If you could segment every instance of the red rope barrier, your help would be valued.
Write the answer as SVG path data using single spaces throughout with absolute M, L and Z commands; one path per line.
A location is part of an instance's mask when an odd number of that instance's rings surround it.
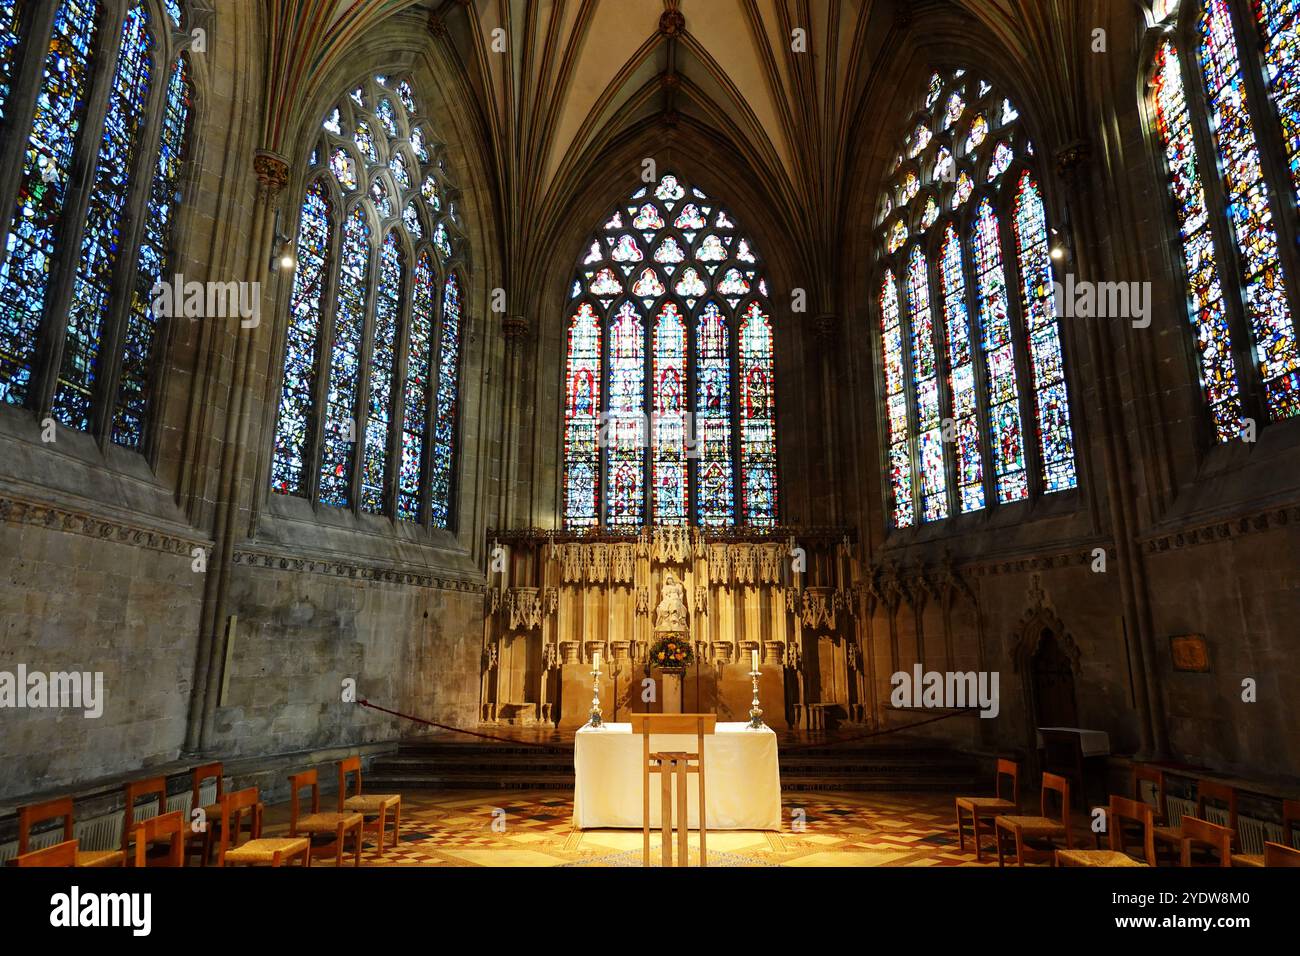
M 948 719 L 954 717 L 979 713 L 975 710 L 958 710 L 901 726 L 838 739 L 815 743 L 792 744 L 781 748 L 782 752 L 816 749 L 902 732 L 914 728 Z
M 559 753 L 571 753 L 569 748 L 521 739 L 511 738 L 465 729 L 410 715 L 374 704 L 366 699 L 358 701 L 361 706 L 424 725 L 479 738 L 538 748 Z M 968 716 L 979 712 L 975 710 L 958 710 L 905 725 L 838 739 L 789 745 L 779 748 L 784 752 L 825 748 L 906 731 L 918 727 L 959 716 Z
M 464 729 L 391 710 L 362 699 L 358 702 L 361 706 L 377 710 L 410 721 L 441 729 L 485 739 L 501 741 L 512 744 L 536 747 L 557 752 L 571 753 L 570 749 L 532 741 L 510 738 Z

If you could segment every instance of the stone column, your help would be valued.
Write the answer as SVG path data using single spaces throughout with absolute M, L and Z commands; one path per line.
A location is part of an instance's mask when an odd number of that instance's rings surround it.
M 502 320 L 502 329 L 506 344 L 505 414 L 503 425 L 503 439 L 502 448 L 504 481 L 502 515 L 503 527 L 511 528 L 516 510 L 516 491 L 519 456 L 523 453 L 519 446 L 520 416 L 518 407 L 522 390 L 522 352 L 530 330 L 529 321 L 524 316 L 514 315 Z
M 1124 617 L 1133 623 L 1137 639 L 1129 653 L 1142 744 L 1137 757 L 1144 760 L 1167 754 L 1165 726 L 1157 703 L 1160 697 L 1156 674 L 1156 657 L 1141 548 L 1136 539 L 1137 507 L 1130 477 L 1133 471 L 1123 425 L 1122 397 L 1113 359 L 1115 346 L 1110 328 L 1099 319 L 1083 322 L 1096 370 L 1100 442 L 1107 496 L 1111 503 L 1112 535 L 1116 547 Z M 1101 264 L 1093 261 L 1099 212 L 1093 199 L 1090 172 L 1092 149 L 1089 141 L 1081 139 L 1062 148 L 1056 155 L 1057 171 L 1066 188 L 1068 210 L 1073 213 L 1068 226 L 1073 234 L 1074 262 L 1065 261 L 1066 268 L 1074 267 L 1085 279 L 1096 277 Z
M 253 329 L 239 329 L 229 381 L 229 391 L 220 465 L 219 487 L 214 510 L 214 547 L 209 559 L 204 591 L 204 606 L 186 739 L 186 751 L 206 750 L 212 746 L 212 722 L 225 661 L 227 606 L 235 544 L 246 535 L 248 525 L 239 518 L 251 502 L 244 496 L 252 484 L 244 474 L 250 415 L 250 395 L 255 341 L 268 341 L 273 323 L 266 320 Z M 288 164 L 282 157 L 265 150 L 256 152 L 253 162 L 257 183 L 244 280 L 258 284 L 266 277 L 274 236 L 274 209 L 288 180 Z
M 824 313 L 817 316 L 814 321 L 815 336 L 820 359 L 823 419 L 822 424 L 822 443 L 825 450 L 825 492 L 828 509 L 825 516 L 825 524 L 834 525 L 839 524 L 839 476 L 835 451 L 838 419 L 835 395 L 835 363 L 837 351 L 839 321 L 836 316 Z

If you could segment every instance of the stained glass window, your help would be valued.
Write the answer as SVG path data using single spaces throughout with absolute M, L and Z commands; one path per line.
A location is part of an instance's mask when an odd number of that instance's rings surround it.
M 929 118 L 919 122 L 937 131 L 915 158 L 918 170 L 891 171 L 885 185 L 886 196 L 906 189 L 906 176 L 915 173 L 928 197 L 916 231 L 935 234 L 935 246 L 910 244 L 903 221 L 882 214 L 876 232 L 884 277 L 876 303 L 881 313 L 882 423 L 887 438 L 888 512 L 894 528 L 906 528 L 1074 488 L 1078 482 L 1063 352 L 1055 307 L 1048 213 L 1037 179 L 1025 171 L 1013 196 L 1004 198 L 997 185 L 1021 157 L 1032 163 L 1032 146 L 1018 126 L 1020 115 L 991 82 L 967 79 L 960 70 L 945 74 L 938 97 L 927 93 Z M 1032 424 L 1042 469 L 1030 476 L 1025 441 L 1025 427 Z M 1027 422 L 1022 396 L 1032 396 L 1033 422 Z M 1016 297 L 1007 286 L 1011 274 L 1023 283 Z
M 990 437 L 995 473 L 997 500 L 1004 503 L 1028 498 L 1028 484 L 1025 468 L 1023 431 L 1019 400 L 1020 387 L 1017 376 L 1015 343 L 1011 327 L 1010 302 L 1002 256 L 999 218 L 990 200 L 985 199 L 979 205 L 973 231 L 972 246 L 983 354 L 987 368 Z
M 739 234 L 736 220 L 707 194 L 670 174 L 636 192 L 610 214 L 583 247 L 571 293 L 566 383 L 563 505 L 565 527 L 667 525 L 775 525 L 778 515 L 773 328 L 766 300 L 768 286 L 752 241 Z
M 316 494 L 322 504 L 452 528 L 456 424 L 464 320 L 460 283 L 454 236 L 443 200 L 450 189 L 443 166 L 427 163 L 432 154 L 427 126 L 416 132 L 411 120 L 417 104 L 409 80 L 378 76 L 357 87 L 328 112 L 311 154 L 329 158 L 327 171 L 310 186 L 299 219 L 295 274 L 285 352 L 284 377 L 271 482 L 274 492 L 307 496 L 314 493 L 304 476 L 319 475 Z M 324 376 L 323 401 L 318 410 L 316 381 Z M 340 230 L 337 251 L 330 240 L 336 228 Z M 335 209 L 348 210 L 336 225 Z
M 122 28 L 117 64 L 111 83 L 107 115 L 85 220 L 80 254 L 68 311 L 66 341 L 54 399 L 53 414 L 66 425 L 86 431 L 91 427 L 96 385 L 100 377 L 100 348 L 109 314 L 114 272 L 117 268 L 123 219 L 140 144 L 140 135 L 152 77 L 153 40 L 145 4 L 136 2 L 127 13 Z
M 1183 15 L 1162 30 L 1151 72 L 1151 102 L 1155 128 L 1168 176 L 1175 223 L 1181 241 L 1199 378 L 1216 439 L 1222 443 L 1246 436 L 1246 425 L 1262 414 L 1275 421 L 1300 415 L 1300 355 L 1291 305 L 1296 279 L 1286 272 L 1277 219 L 1294 216 L 1295 200 L 1300 198 L 1300 95 L 1297 91 L 1299 23 L 1296 0 L 1250 0 L 1259 42 L 1239 42 L 1231 8 L 1224 0 L 1183 4 Z M 1223 205 L 1211 206 L 1199 156 L 1212 156 L 1211 172 L 1219 175 Z M 1271 184 L 1261 154 L 1272 147 L 1286 159 L 1288 177 Z M 1247 80 L 1252 72 L 1265 76 L 1268 103 L 1259 101 Z M 1243 280 L 1239 291 L 1224 287 L 1223 278 L 1238 271 Z M 1228 295 L 1240 296 L 1241 312 L 1229 308 Z M 1228 248 L 1220 248 L 1216 235 L 1229 237 Z M 1172 19 L 1173 4 L 1156 13 Z M 1189 79 L 1200 86 L 1197 96 L 1188 91 Z M 1261 114 L 1271 105 L 1277 120 Z M 1206 115 L 1200 122 L 1196 115 L 1203 102 Z
M 933 314 L 930 303 L 929 280 L 929 266 L 919 246 L 914 246 L 909 257 L 907 275 L 907 301 L 911 333 L 913 389 L 916 396 L 920 493 L 922 505 L 922 520 L 931 522 L 948 516 L 946 475 L 941 427 L 941 402 Z
M 1154 93 L 1157 128 L 1164 146 L 1166 164 L 1176 208 L 1202 384 L 1218 440 L 1227 441 L 1239 435 L 1243 424 L 1239 384 L 1208 204 L 1197 158 L 1194 137 L 1177 49 L 1171 41 L 1164 42 L 1157 51 Z
M 40 325 L 45 311 L 50 273 L 60 229 L 79 126 L 90 79 L 92 51 L 96 48 L 99 13 L 97 0 L 63 0 L 57 9 L 42 76 L 41 89 L 25 154 L 16 206 L 8 233 L 6 254 L 0 268 L 0 400 L 12 404 L 28 403 Z
M 308 187 L 303 205 L 296 248 L 297 269 L 291 294 L 286 341 L 285 369 L 272 465 L 272 487 L 281 494 L 307 495 L 305 466 L 313 422 L 311 417 L 318 359 L 317 332 L 322 319 L 323 296 L 331 254 L 332 208 L 326 183 L 319 179 Z
M 1297 355 L 1295 330 L 1287 298 L 1284 272 L 1250 112 L 1232 24 L 1224 0 L 1205 0 L 1199 23 L 1201 38 L 1200 54 L 1215 145 L 1220 154 L 1228 216 L 1243 264 L 1246 307 L 1269 409 L 1277 418 L 1300 414 L 1300 360 Z
M 386 482 L 391 430 L 391 411 L 398 354 L 404 268 L 397 232 L 389 231 L 382 246 L 373 320 L 373 337 L 368 368 L 369 395 L 362 477 L 362 508 L 370 513 L 383 513 L 386 501 Z
M 320 477 L 320 496 L 324 503 L 341 507 L 348 507 L 352 500 L 353 449 L 357 442 L 359 429 L 357 400 L 363 353 L 363 336 L 370 282 L 371 230 L 364 206 L 358 205 L 348 217 L 344 229 L 335 310 L 333 342 L 330 351 L 330 365 Z
M 891 271 L 885 276 L 879 299 L 883 347 L 883 370 L 887 433 L 887 461 L 892 499 L 892 515 L 894 527 L 909 528 L 915 521 L 909 427 L 907 384 L 904 369 L 903 336 L 897 279 Z
M 948 384 L 952 402 L 960 511 L 965 514 L 985 508 L 983 456 L 978 419 L 978 390 L 975 377 L 974 347 L 968 306 L 963 249 L 956 228 L 951 222 L 944 232 L 939 276 L 944 318 L 948 366 Z
M 4 122 L 6 115 L 5 111 L 11 89 L 21 38 L 26 0 L 0 0 L 0 123 Z
M 191 123 L 191 92 L 183 51 L 188 39 L 152 22 L 151 5 L 139 0 L 126 3 L 109 44 L 99 42 L 108 7 L 99 0 L 61 0 L 53 9 L 49 35 L 32 39 L 32 52 L 44 51 L 29 128 L 5 131 L 26 143 L 10 224 L 0 275 L 0 401 L 49 411 L 62 424 L 138 449 L 143 447 L 157 366 L 154 353 L 160 316 L 154 314 L 155 287 L 164 275 L 182 188 L 181 177 Z M 0 0 L 0 125 L 12 120 L 10 96 L 27 3 Z M 65 216 L 72 173 L 80 167 L 91 171 L 85 207 L 74 223 Z M 101 116 L 89 116 L 85 108 L 91 89 L 104 89 L 106 104 Z M 154 93 L 156 71 L 172 62 L 161 98 Z M 54 288 L 52 263 L 62 257 L 71 264 Z M 180 16 L 181 5 L 173 0 L 163 8 L 174 26 Z M 66 301 L 66 312 L 58 317 L 48 313 L 55 300 Z M 156 142 L 145 149 L 151 124 L 162 129 Z M 45 381 L 37 380 L 37 368 L 50 369 Z M 133 231 L 133 216 L 143 222 Z
M 599 520 L 598 490 L 599 486 L 600 452 L 602 357 L 602 325 L 591 303 L 581 301 L 570 321 L 567 344 L 565 432 L 565 521 L 572 527 L 594 526 Z
M 735 513 L 732 449 L 732 380 L 728 322 L 721 305 L 709 301 L 700 312 L 696 324 L 696 394 L 695 399 L 699 468 L 696 514 L 697 524 L 707 527 L 725 526 L 734 522 Z
M 742 314 L 739 335 L 742 509 L 744 524 L 756 527 L 776 524 L 777 512 L 776 439 L 773 329 L 768 316 L 757 302 L 751 302 Z
M 439 349 L 432 473 L 432 519 L 435 527 L 450 528 L 456 432 L 459 400 L 459 372 L 461 361 L 462 308 L 460 284 L 457 274 L 453 272 L 447 278 L 443 288 L 442 319 Z
M 1264 43 L 1263 58 L 1271 96 L 1282 128 L 1283 142 L 1288 159 L 1292 182 L 1296 195 L 1300 198 L 1300 8 L 1295 0 L 1254 0 L 1254 8 Z
M 1013 218 L 1021 280 L 1021 302 L 1028 348 L 1044 489 L 1048 493 L 1073 488 L 1077 485 L 1073 436 L 1059 325 L 1056 308 L 1052 262 L 1049 250 L 1045 208 L 1037 183 L 1027 171 L 1021 175 L 1017 189 Z
M 159 317 L 150 304 L 155 288 L 168 275 L 182 168 L 187 152 L 192 109 L 188 62 L 184 53 L 174 62 L 167 87 L 160 148 L 150 190 L 143 239 L 138 254 L 136 282 L 127 319 L 112 437 L 115 442 L 130 447 L 140 447 L 149 405 L 154 348 L 156 344 Z
M 437 276 L 430 251 L 424 250 L 417 261 L 413 280 L 411 317 L 408 340 L 404 409 L 405 415 L 401 437 L 401 459 L 398 476 L 397 516 L 402 520 L 419 521 L 428 420 L 429 396 L 435 314 Z
M 687 350 L 685 321 L 676 303 L 666 300 L 658 313 L 653 333 L 652 381 L 653 426 L 652 495 L 654 524 L 683 524 L 687 517 L 686 411 L 688 406 L 686 371 Z
M 645 512 L 644 492 L 646 431 L 645 396 L 645 327 L 640 313 L 632 302 L 624 301 L 611 320 L 609 334 L 607 465 L 608 469 L 606 519 L 609 525 L 639 525 L 644 522 Z

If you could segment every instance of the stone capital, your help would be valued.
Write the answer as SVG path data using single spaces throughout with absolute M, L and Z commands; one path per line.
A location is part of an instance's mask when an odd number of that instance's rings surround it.
M 287 161 L 279 155 L 269 150 L 258 150 L 254 157 L 254 170 L 260 186 L 268 192 L 273 199 L 287 186 L 289 175 L 289 169 Z
M 1072 183 L 1085 175 L 1092 158 L 1092 145 L 1090 141 L 1083 139 L 1079 139 L 1067 144 L 1056 152 L 1055 157 L 1058 172 L 1063 179 Z
M 502 320 L 502 329 L 508 344 L 516 344 L 521 341 L 529 334 L 530 324 L 524 316 L 508 316 Z
M 838 316 L 828 313 L 821 313 L 814 317 L 813 324 L 813 330 L 818 343 L 824 346 L 833 346 L 838 336 L 839 324 Z

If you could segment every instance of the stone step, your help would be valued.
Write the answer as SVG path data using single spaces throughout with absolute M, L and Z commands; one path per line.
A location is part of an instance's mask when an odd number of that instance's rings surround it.
M 572 741 L 559 740 L 545 748 L 519 743 L 491 742 L 468 738 L 419 739 L 403 741 L 397 753 L 377 756 L 366 774 L 367 786 L 379 791 L 411 789 L 510 790 L 537 789 L 572 790 L 574 781 Z M 978 761 L 973 758 L 925 741 L 914 744 L 850 741 L 838 746 L 829 743 L 810 747 L 802 742 L 791 742 L 779 757 L 783 791 L 885 791 L 982 792 Z

